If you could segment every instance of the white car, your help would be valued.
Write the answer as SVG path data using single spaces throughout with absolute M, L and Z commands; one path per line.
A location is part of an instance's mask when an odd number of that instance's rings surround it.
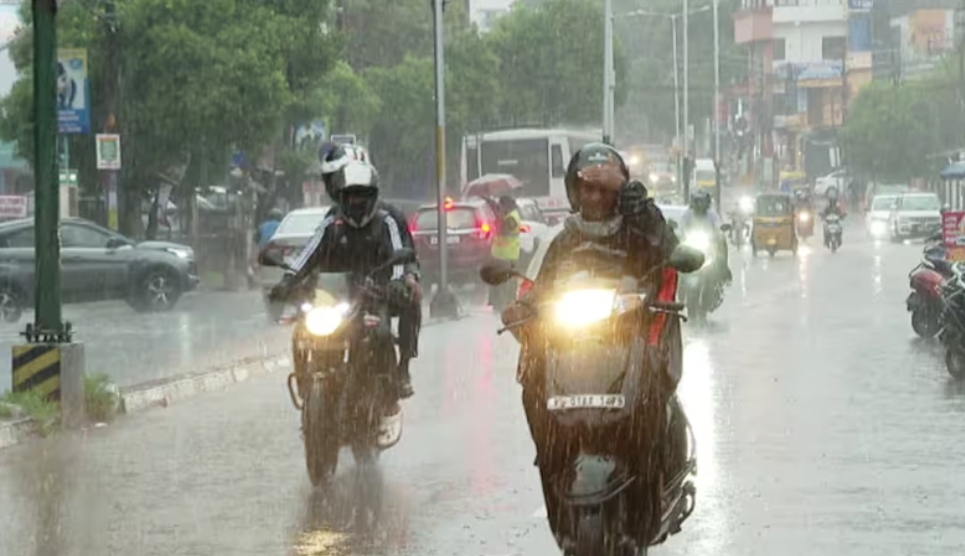
M 866 215 L 866 227 L 869 233 L 875 238 L 882 238 L 888 235 L 889 225 L 889 219 L 899 195 L 877 195 L 871 201 L 868 212 Z
M 524 257 L 532 257 L 550 228 L 537 203 L 534 199 L 522 198 L 516 200 L 519 211 L 521 221 L 520 234 L 520 247 Z
M 284 260 L 299 253 L 313 235 L 324 219 L 331 207 L 325 206 L 296 209 L 290 212 L 284 217 L 274 234 L 260 251 L 263 253 L 271 251 L 277 252 Z M 285 271 L 277 267 L 260 266 L 258 270 L 258 282 L 263 289 L 270 288 L 281 280 Z
M 927 237 L 941 229 L 941 201 L 935 193 L 906 193 L 899 196 L 889 217 L 889 235 L 892 241 L 901 241 L 905 239 Z
M 841 169 L 822 177 L 815 179 L 814 193 L 818 196 L 824 196 L 829 188 L 835 187 L 841 196 L 845 194 L 849 179 L 847 170 Z

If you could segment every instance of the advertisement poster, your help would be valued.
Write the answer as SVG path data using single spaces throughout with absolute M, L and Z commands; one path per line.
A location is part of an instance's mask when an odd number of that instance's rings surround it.
M 87 51 L 83 49 L 66 49 L 58 49 L 57 76 L 57 98 L 59 133 L 64 134 L 88 134 L 90 130 L 88 65 L 87 64 Z
M 0 219 L 9 219 L 26 218 L 28 215 L 28 198 L 25 196 L 4 195 L 0 197 Z
M 121 168 L 120 135 L 114 134 L 96 134 L 96 147 L 97 169 L 102 170 L 117 170 Z
M 942 216 L 942 226 L 943 242 L 947 250 L 947 260 L 951 262 L 961 262 L 965 261 L 965 211 L 945 211 Z

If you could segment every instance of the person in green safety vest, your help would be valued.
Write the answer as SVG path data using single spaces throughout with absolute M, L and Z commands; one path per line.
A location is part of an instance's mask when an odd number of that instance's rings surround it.
M 509 261 L 516 264 L 520 257 L 520 231 L 521 219 L 517 205 L 514 199 L 506 194 L 498 199 L 498 215 L 500 219 L 496 229 L 496 233 L 491 246 L 491 254 L 493 258 Z M 495 286 L 490 289 L 490 305 L 500 310 L 511 301 L 513 280 L 499 286 Z

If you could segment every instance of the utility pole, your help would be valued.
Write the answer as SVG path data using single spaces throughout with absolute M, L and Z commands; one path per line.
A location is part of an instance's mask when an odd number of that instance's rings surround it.
M 438 289 L 430 304 L 430 316 L 454 317 L 458 315 L 459 309 L 455 295 L 450 290 L 448 276 L 447 215 L 445 208 L 446 187 L 445 180 L 445 111 L 444 94 L 445 90 L 444 69 L 444 23 L 443 18 L 444 0 L 433 0 L 435 53 L 436 125 L 435 148 L 438 224 L 438 242 L 440 266 Z
M 102 128 L 104 133 L 112 134 L 116 132 L 116 88 L 117 84 L 116 37 L 117 25 L 115 0 L 107 0 L 105 4 L 104 18 L 106 37 L 106 69 L 104 94 L 107 114 Z M 103 170 L 102 181 L 108 213 L 108 225 L 111 229 L 127 231 L 124 226 L 120 226 L 120 213 L 121 197 L 118 186 L 118 170 Z M 192 220 L 192 229 L 196 224 Z
M 26 325 L 24 344 L 12 346 L 12 388 L 14 392 L 35 391 L 50 400 L 60 403 L 62 422 L 69 427 L 79 426 L 83 421 L 84 397 L 83 344 L 73 343 L 70 323 L 63 323 L 61 308 L 61 281 L 59 224 L 60 216 L 60 201 L 57 142 L 59 125 L 56 98 L 57 39 L 56 34 L 56 0 L 32 0 L 32 14 L 34 30 L 33 51 L 33 92 L 35 124 L 34 130 L 35 208 L 34 220 L 35 236 L 35 323 Z
M 689 0 L 683 0 L 683 115 L 683 147 L 682 151 L 685 159 L 690 159 L 691 155 L 690 151 L 689 114 Z M 690 174 L 685 164 L 683 189 L 685 202 L 689 201 L 690 195 Z
M 679 70 L 676 21 L 679 14 L 672 14 L 670 17 L 672 25 L 672 52 L 674 69 L 673 76 L 674 89 L 675 125 L 675 136 L 677 143 L 682 145 L 680 113 L 679 82 Z M 681 162 L 682 159 L 679 153 L 676 157 L 676 171 L 677 179 L 683 181 L 682 167 Z
M 719 14 L 719 0 L 713 0 L 714 50 L 714 71 L 713 120 L 714 146 L 715 180 L 715 199 L 717 210 L 722 213 L 721 198 L 722 194 L 721 185 L 720 129 L 719 115 L 720 93 L 720 83 Z
M 613 84 L 614 74 L 613 67 L 613 55 L 612 0 L 604 0 L 604 81 L 603 85 L 604 89 L 603 116 L 603 142 L 606 144 L 612 144 L 613 136 Z

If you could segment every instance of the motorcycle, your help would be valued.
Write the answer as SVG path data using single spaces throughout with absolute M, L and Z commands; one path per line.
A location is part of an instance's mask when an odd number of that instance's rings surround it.
M 373 276 L 389 267 L 412 260 L 416 254 L 410 249 L 399 249 L 386 262 L 373 269 L 359 282 L 350 272 L 319 273 L 314 288 L 296 287 L 291 300 L 297 303 L 297 313 L 288 322 L 293 323 L 293 371 L 286 380 L 292 404 L 301 412 L 302 430 L 307 470 L 313 486 L 325 484 L 336 471 L 340 447 L 350 446 L 357 464 L 373 463 L 380 453 L 398 443 L 402 433 L 402 410 L 386 416 L 386 410 L 398 403 L 396 372 L 397 361 L 389 308 L 390 293 L 375 284 Z M 275 257 L 267 259 L 270 264 L 290 270 L 284 262 Z
M 946 350 L 945 361 L 947 369 L 950 375 L 957 379 L 965 378 L 965 280 L 962 267 L 943 261 L 933 261 L 941 271 L 947 271 L 949 276 L 941 285 L 943 304 L 940 319 L 940 327 L 939 338 Z
M 841 217 L 836 214 L 832 213 L 824 217 L 824 240 L 825 246 L 829 248 L 834 254 L 840 248 L 842 241 L 842 230 Z
M 521 367 L 524 405 L 534 439 L 554 439 L 537 447 L 537 458 L 550 527 L 564 556 L 640 556 L 678 531 L 694 509 L 696 489 L 690 479 L 696 468 L 694 434 L 674 395 L 665 393 L 665 367 L 654 368 L 654 336 L 663 336 L 672 319 L 682 319 L 683 304 L 673 301 L 671 293 L 651 294 L 645 280 L 605 278 L 583 269 L 554 284 L 538 304 L 530 304 L 530 315 L 499 330 L 500 334 L 536 319 L 540 337 L 522 336 L 523 350 L 535 357 L 521 357 L 521 362 L 540 360 L 539 366 Z M 490 285 L 503 283 L 514 277 L 529 280 L 504 261 L 493 261 L 480 270 L 481 279 Z M 704 261 L 700 253 L 683 246 L 674 251 L 666 265 L 682 272 L 694 272 Z
M 911 315 L 911 326 L 918 336 L 927 339 L 933 338 L 941 330 L 940 319 L 943 303 L 941 286 L 946 277 L 950 277 L 947 271 L 948 266 L 945 262 L 946 250 L 943 245 L 928 245 L 924 248 L 923 259 L 909 274 L 911 292 L 906 300 L 906 306 Z M 934 236 L 928 240 L 933 242 L 936 238 Z M 937 234 L 937 238 L 941 240 L 941 234 Z
M 681 281 L 682 297 L 687 307 L 688 316 L 695 320 L 702 320 L 722 304 L 724 295 L 724 283 L 716 259 L 719 255 L 719 246 L 710 230 L 697 227 L 685 231 L 684 244 L 703 253 L 705 261 L 702 267 L 695 272 L 684 275 Z M 729 224 L 723 224 L 720 229 L 724 233 L 731 231 L 733 227 Z

